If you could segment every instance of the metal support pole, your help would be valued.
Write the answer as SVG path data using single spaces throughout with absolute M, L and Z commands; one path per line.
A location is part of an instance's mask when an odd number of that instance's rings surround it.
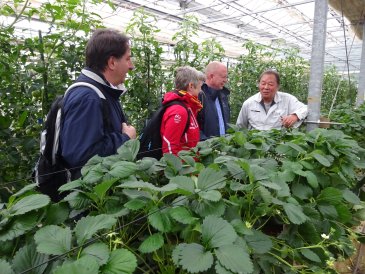
M 365 41 L 364 43 L 365 37 L 365 23 L 363 23 L 363 36 L 362 47 L 361 60 L 359 78 L 358 88 L 356 104 L 357 107 L 364 103 L 365 87 Z
M 324 64 L 327 19 L 328 4 L 327 0 L 315 0 L 315 6 L 314 21 L 310 67 L 310 76 L 308 98 L 308 115 L 307 119 L 310 121 L 319 121 L 323 78 Z M 318 124 L 313 124 L 309 123 L 307 126 L 307 131 L 310 131 L 318 127 Z

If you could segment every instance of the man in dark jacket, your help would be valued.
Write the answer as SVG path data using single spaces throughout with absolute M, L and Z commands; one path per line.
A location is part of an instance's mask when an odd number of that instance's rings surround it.
M 97 93 L 91 88 L 86 86 L 79 86 L 70 90 L 65 97 L 60 136 L 60 154 L 67 166 L 71 169 L 72 179 L 80 178 L 80 171 L 82 166 L 91 158 L 95 155 L 108 156 L 116 153 L 118 148 L 129 139 L 136 138 L 136 129 L 132 126 L 128 125 L 120 103 L 119 98 L 123 92 L 123 83 L 127 74 L 133 67 L 129 42 L 129 38 L 123 34 L 111 29 L 100 29 L 95 31 L 86 46 L 86 67 L 75 82 L 87 82 L 97 87 L 105 96 L 106 100 L 101 99 Z
M 202 91 L 199 95 L 199 99 L 202 103 L 203 107 L 198 116 L 200 131 L 200 139 L 204 140 L 210 137 L 221 136 L 225 134 L 228 128 L 227 122 L 228 124 L 230 122 L 230 118 L 229 95 L 230 91 L 224 87 L 227 81 L 227 67 L 222 63 L 214 61 L 207 65 L 205 72 L 206 76 L 206 80 L 202 87 Z

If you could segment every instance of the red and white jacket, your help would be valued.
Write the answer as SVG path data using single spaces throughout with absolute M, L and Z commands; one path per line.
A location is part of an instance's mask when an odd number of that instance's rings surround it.
M 188 118 L 188 114 L 185 108 L 179 105 L 172 105 L 166 109 L 162 119 L 160 131 L 162 139 L 162 153 L 171 153 L 175 155 L 182 150 L 188 150 L 188 149 L 196 146 L 200 138 L 199 127 L 197 120 L 197 113 L 201 110 L 202 106 L 198 98 L 185 91 L 178 91 L 179 95 L 175 92 L 168 92 L 164 95 L 163 104 L 176 100 L 183 102 L 190 112 L 190 125 L 186 133 L 184 132 Z

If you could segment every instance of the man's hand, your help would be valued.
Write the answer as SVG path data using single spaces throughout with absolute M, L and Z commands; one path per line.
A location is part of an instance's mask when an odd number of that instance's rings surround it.
M 135 139 L 136 137 L 136 130 L 133 126 L 129 125 L 125 124 L 127 123 L 122 123 L 122 133 L 123 133 L 127 134 L 130 138 L 131 139 Z
M 297 115 L 295 114 L 289 114 L 291 115 L 281 117 L 282 125 L 287 128 L 291 128 L 298 120 L 299 122 L 299 119 Z

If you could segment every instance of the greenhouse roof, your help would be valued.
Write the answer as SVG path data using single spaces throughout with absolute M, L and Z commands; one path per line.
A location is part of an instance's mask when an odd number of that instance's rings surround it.
M 106 3 L 91 7 L 101 17 L 106 26 L 124 30 L 135 10 L 142 7 L 148 12 L 156 16 L 156 26 L 161 30 L 157 35 L 157 40 L 173 46 L 172 36 L 179 28 L 178 23 L 184 20 L 184 15 L 193 15 L 198 18 L 200 28 L 197 42 L 210 38 L 214 38 L 223 46 L 228 57 L 236 57 L 245 53 L 245 49 L 242 45 L 246 41 L 251 40 L 257 43 L 275 48 L 293 48 L 298 49 L 300 55 L 309 61 L 311 55 L 315 4 L 315 0 L 114 0 L 115 10 Z M 365 0 L 354 1 L 354 0 L 339 1 L 331 0 L 328 2 L 336 7 L 329 6 L 327 17 L 327 26 L 325 56 L 325 65 L 335 65 L 340 72 L 359 73 L 362 43 L 359 27 L 362 28 Z M 358 13 L 351 13 L 351 18 L 346 18 L 343 6 L 337 4 L 343 2 L 347 3 L 348 8 L 355 2 L 354 9 Z M 31 1 L 34 5 L 42 1 Z M 353 30 L 357 28 L 357 36 Z

